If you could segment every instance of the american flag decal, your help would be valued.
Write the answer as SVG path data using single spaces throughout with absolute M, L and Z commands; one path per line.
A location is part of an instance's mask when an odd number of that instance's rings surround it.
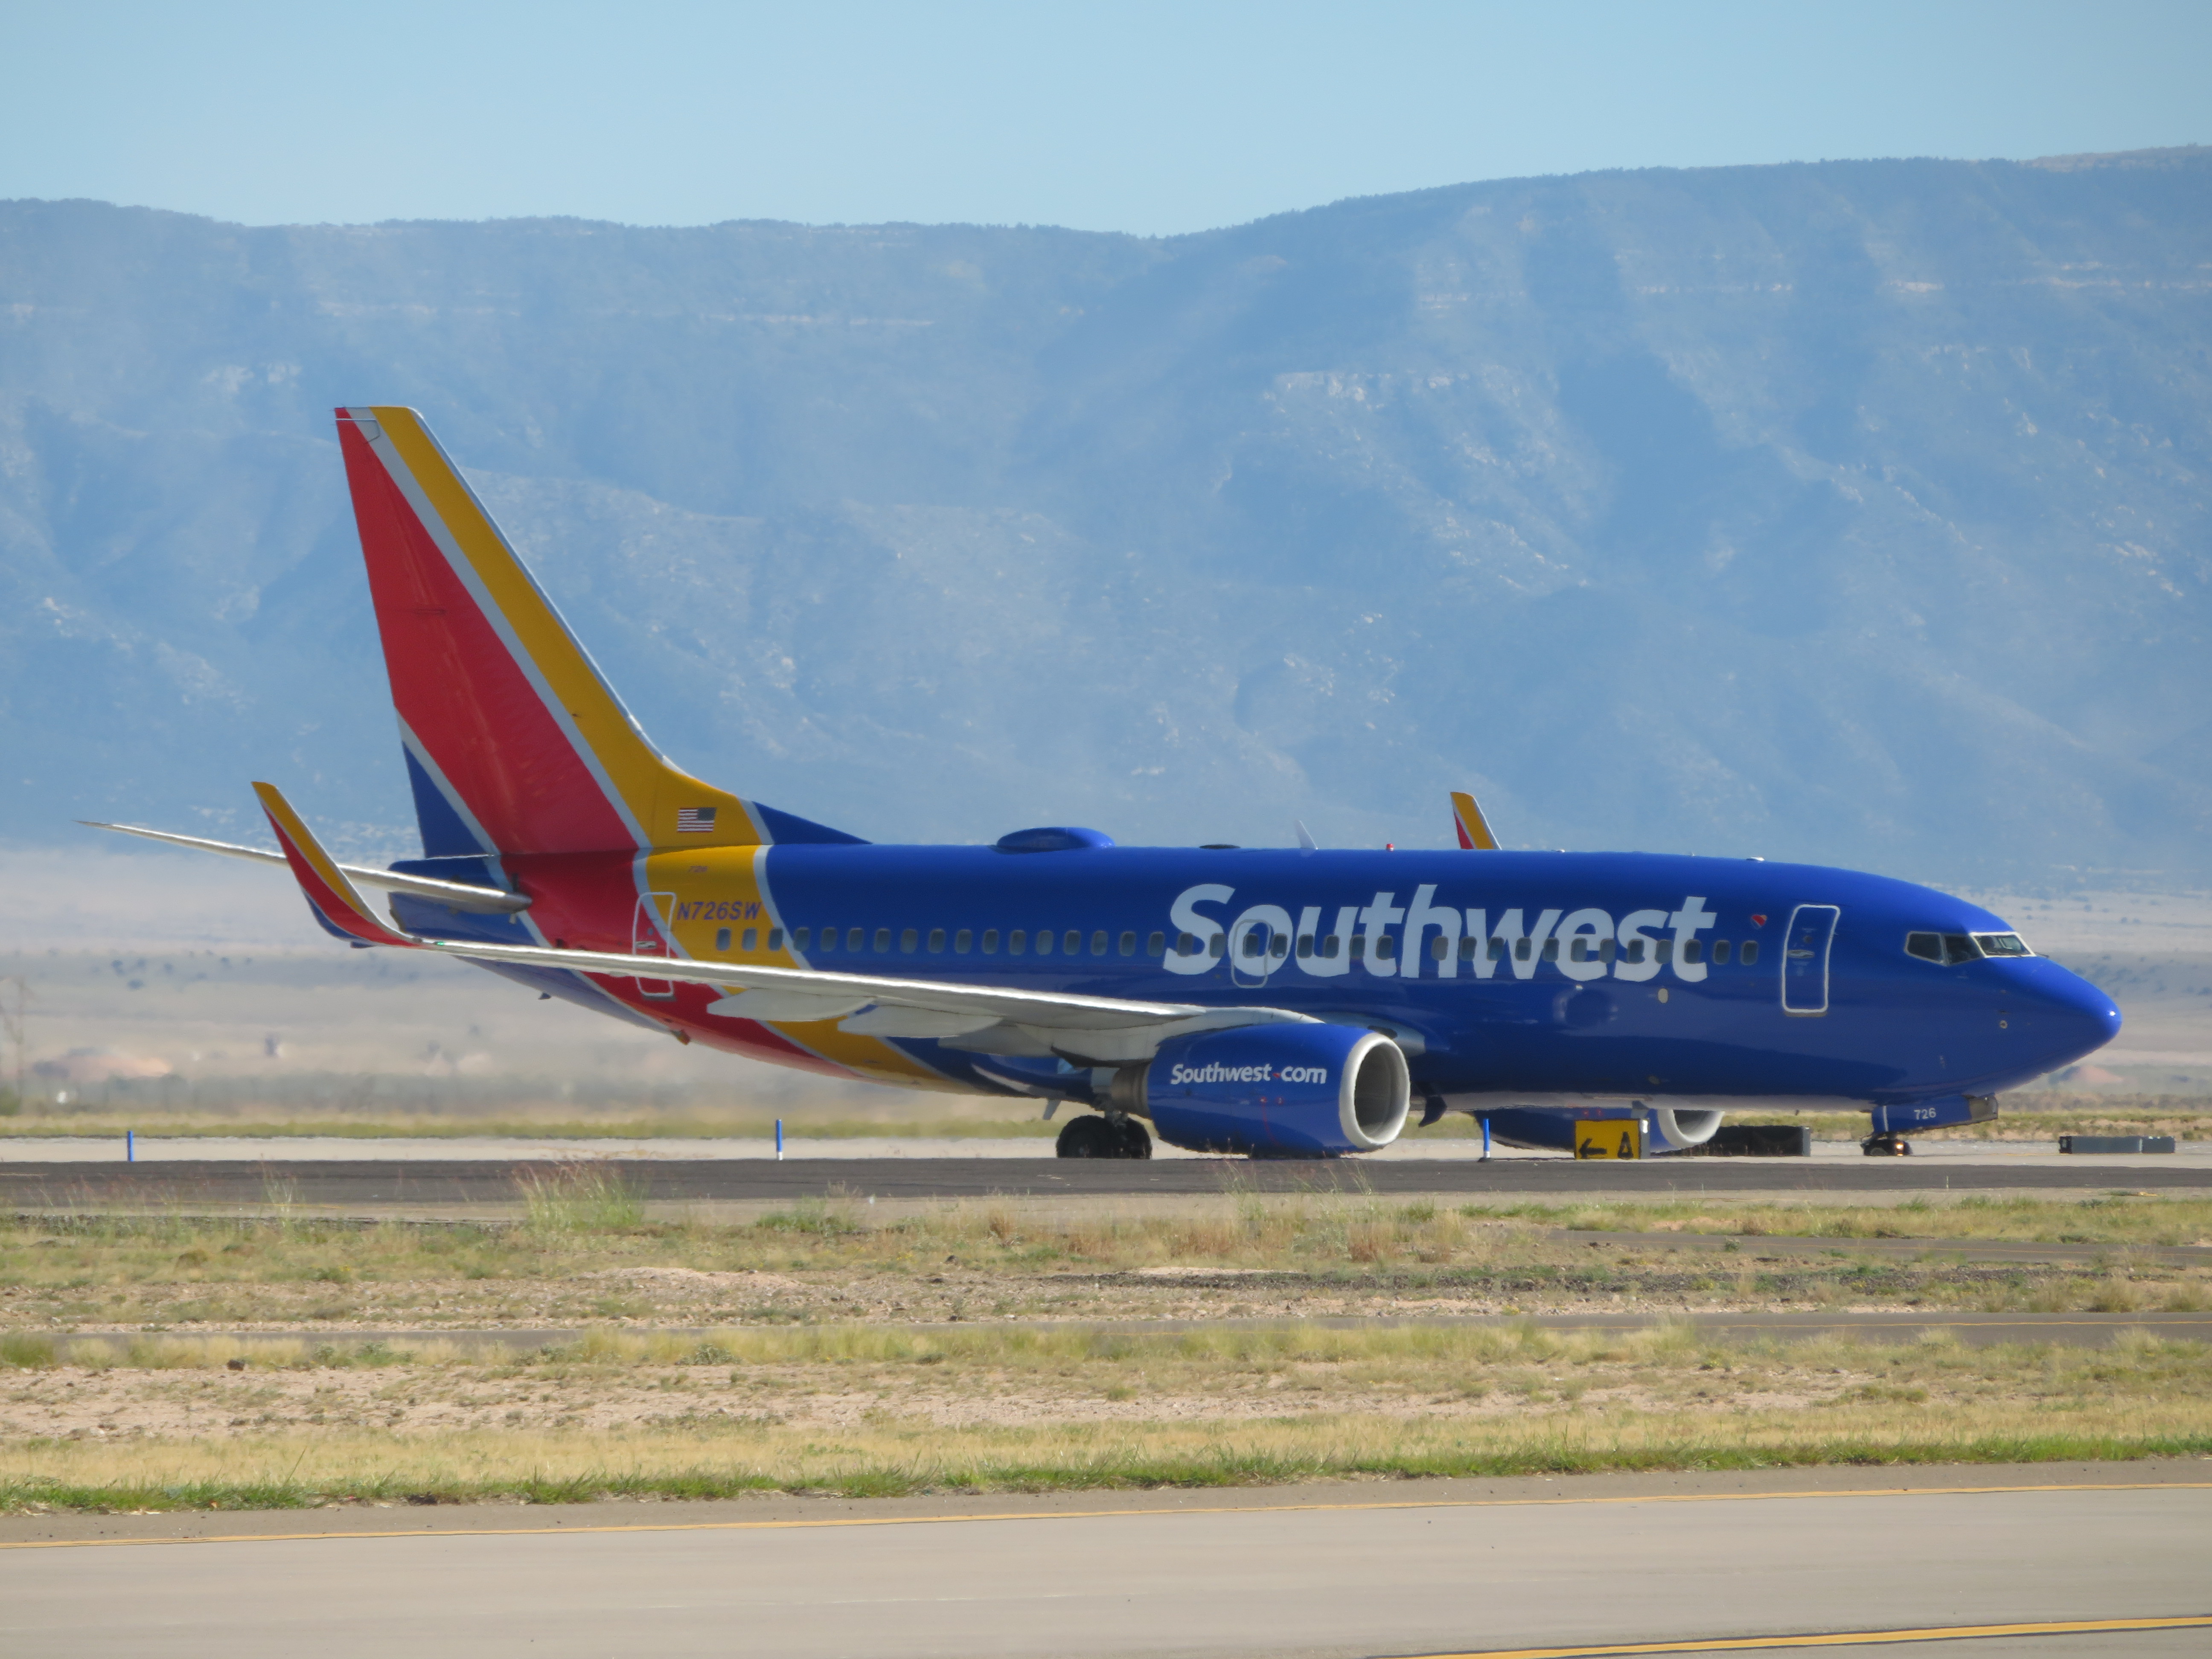
M 713 807 L 684 807 L 678 809 L 677 827 L 678 833 L 710 833 L 715 827 L 717 809 Z

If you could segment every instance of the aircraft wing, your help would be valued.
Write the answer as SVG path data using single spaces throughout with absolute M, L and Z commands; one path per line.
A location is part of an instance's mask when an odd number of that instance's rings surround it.
M 1455 830 L 1460 847 L 1464 850 L 1497 850 L 1498 844 L 1486 818 L 1474 796 L 1468 792 L 1452 792 L 1450 797 L 1454 810 Z
M 1044 1052 L 1069 1053 L 1103 1065 L 1146 1060 L 1165 1037 L 1197 1030 L 1272 1023 L 1311 1023 L 1311 1017 L 1279 1009 L 1161 1002 L 629 954 L 432 939 L 405 932 L 376 918 L 352 881 L 350 869 L 332 860 L 277 789 L 259 782 L 254 787 L 308 902 L 333 928 L 364 943 L 423 950 L 482 963 L 553 969 L 613 978 L 642 978 L 707 985 L 730 992 L 706 1010 L 720 1016 L 793 1023 L 837 1018 L 845 1030 L 866 1035 L 952 1040 L 1002 1025 L 1035 1036 Z M 1018 1053 L 1023 1049 L 994 1045 L 986 1051 Z
M 532 901 L 522 894 L 365 866 L 344 865 L 337 866 L 356 884 L 373 885 L 435 901 L 453 908 L 476 912 L 514 913 L 526 908 Z M 94 821 L 78 821 L 87 827 L 99 828 L 177 846 L 252 861 L 280 865 L 287 862 L 284 854 L 212 840 L 131 826 Z

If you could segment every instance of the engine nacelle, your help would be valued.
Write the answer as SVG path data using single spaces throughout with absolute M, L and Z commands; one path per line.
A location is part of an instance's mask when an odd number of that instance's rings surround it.
M 1281 1024 L 1201 1033 L 1164 1042 L 1150 1063 L 1117 1071 L 1109 1093 L 1113 1107 L 1150 1118 L 1160 1138 L 1185 1150 L 1282 1157 L 1325 1157 L 1381 1149 L 1396 1139 L 1406 1123 L 1410 1104 L 1410 1078 L 1405 1054 L 1392 1040 L 1367 1029 L 1340 1024 Z

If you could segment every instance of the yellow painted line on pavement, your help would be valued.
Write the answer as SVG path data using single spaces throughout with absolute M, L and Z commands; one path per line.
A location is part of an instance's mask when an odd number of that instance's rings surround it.
M 565 1526 L 386 1529 L 156 1537 L 0 1540 L 0 1550 L 410 1538 L 781 1530 L 1161 1516 L 1669 1504 L 1673 1504 L 1815 1498 L 2012 1494 L 2043 1492 L 2212 1490 L 2210 1481 L 1904 1487 L 1753 1492 L 1411 1500 L 997 1512 L 965 1515 L 891 1516 Z
M 2212 1626 L 2212 1615 L 2178 1617 L 2030 1622 L 1661 1642 L 1481 1650 L 1419 1656 L 1417 1659 L 1605 1659 L 1608 1656 L 1772 1650 L 1976 1639 L 1998 1637 L 2142 1632 Z

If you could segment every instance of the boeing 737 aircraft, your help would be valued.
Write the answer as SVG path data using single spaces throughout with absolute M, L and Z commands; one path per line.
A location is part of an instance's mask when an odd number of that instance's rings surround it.
M 1731 1106 L 1848 1107 L 1869 1113 L 1869 1151 L 1906 1150 L 1902 1134 L 1991 1116 L 1995 1095 L 2082 1057 L 2113 1036 L 2121 1017 L 2107 995 L 2031 949 L 1996 915 L 1925 887 L 1835 868 L 1712 857 L 1500 851 L 1471 798 L 1455 797 L 1460 851 L 1283 849 L 1121 847 L 1089 828 L 1025 828 L 987 846 L 878 845 L 696 781 L 650 745 L 416 411 L 376 405 L 339 410 L 337 425 L 423 843 L 423 857 L 375 870 L 337 863 L 273 786 L 256 784 L 282 854 L 135 829 L 130 834 L 289 865 L 320 924 L 352 944 L 452 954 L 586 1008 L 761 1060 L 889 1084 L 1077 1106 L 1058 1141 L 1061 1157 L 1147 1158 L 1155 1136 L 1181 1148 L 1260 1157 L 1329 1157 L 1389 1146 L 1419 1103 L 1425 1125 L 1453 1110 L 1477 1115 L 1504 1142 L 1565 1151 L 1613 1132 L 1648 1154 L 1705 1143 Z M 365 888 L 389 895 L 389 920 L 371 907 Z

